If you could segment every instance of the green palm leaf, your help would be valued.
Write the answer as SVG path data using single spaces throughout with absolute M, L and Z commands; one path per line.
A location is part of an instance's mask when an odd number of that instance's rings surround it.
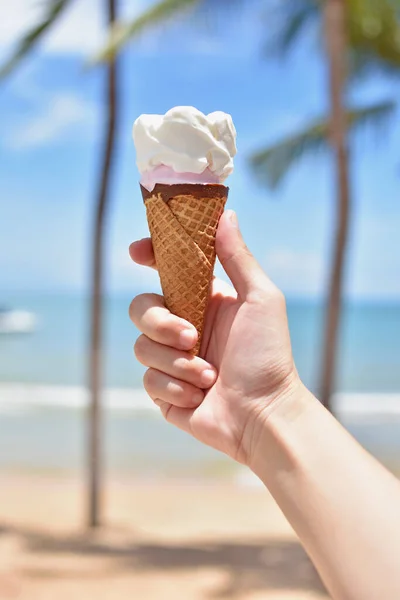
M 292 166 L 298 161 L 308 156 L 329 149 L 329 122 L 327 118 L 316 120 L 301 131 L 294 135 L 284 139 L 269 147 L 256 152 L 249 158 L 254 173 L 261 183 L 273 188 L 277 186 L 287 174 Z M 392 116 L 395 109 L 395 103 L 391 101 L 386 101 L 374 105 L 353 109 L 348 112 L 349 131 L 354 134 L 364 127 L 369 126 L 379 130 L 388 120 Z
M 118 53 L 127 42 L 131 40 L 150 29 L 166 23 L 174 18 L 183 16 L 186 13 L 194 12 L 196 19 L 196 24 L 205 23 L 208 18 L 215 20 L 218 11 L 223 10 L 225 15 L 228 9 L 232 9 L 238 5 L 243 5 L 251 0 L 161 0 L 129 23 L 119 23 L 111 30 L 108 41 L 103 49 L 89 61 L 93 65 L 103 62 L 108 61 Z
M 108 61 L 118 53 L 123 45 L 129 40 L 140 34 L 149 28 L 164 23 L 173 17 L 193 8 L 203 0 L 163 0 L 151 7 L 138 17 L 129 23 L 119 23 L 111 30 L 107 44 L 90 62 L 96 64 L 101 62 Z
M 278 25 L 275 34 L 271 34 L 271 38 L 266 45 L 267 54 L 272 50 L 273 54 L 285 57 L 303 34 L 311 22 L 320 15 L 321 3 L 317 0 L 286 0 L 279 5 L 277 17 Z
M 350 71 L 351 76 L 361 76 L 366 74 L 370 71 L 378 69 L 385 72 L 397 72 L 400 67 L 400 0 L 347 0 L 348 32 Z M 322 13 L 324 0 L 286 0 L 280 4 L 277 10 L 278 24 L 276 31 L 267 47 L 272 50 L 274 54 L 285 56 L 304 33 L 312 21 L 320 18 L 320 25 L 322 29 Z
M 39 41 L 46 32 L 54 23 L 71 0 L 51 0 L 48 5 L 45 15 L 42 21 L 25 34 L 25 35 L 20 41 L 14 53 L 0 69 L 0 78 L 3 78 L 9 75 L 19 63 L 33 48 Z
M 349 4 L 349 43 L 353 53 L 353 71 L 363 73 L 375 67 L 391 71 L 400 69 L 400 27 L 399 16 L 400 2 L 396 0 L 351 0 Z

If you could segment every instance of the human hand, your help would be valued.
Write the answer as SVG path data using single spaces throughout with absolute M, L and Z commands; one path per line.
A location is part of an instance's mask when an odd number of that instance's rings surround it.
M 133 300 L 130 307 L 130 318 L 142 333 L 135 345 L 135 353 L 138 360 L 148 368 L 144 378 L 145 389 L 169 422 L 191 434 L 200 441 L 229 455 L 238 461 L 249 465 L 256 447 L 259 428 L 276 405 L 290 396 L 300 383 L 293 361 L 284 298 L 282 294 L 268 278 L 244 244 L 234 211 L 226 211 L 221 218 L 217 232 L 216 245 L 217 255 L 235 289 L 215 278 L 207 312 L 201 351 L 202 358 L 192 356 L 188 351 L 195 346 L 198 334 L 192 325 L 170 313 L 165 306 L 162 297 L 154 294 L 143 294 Z M 131 244 L 130 257 L 139 264 L 156 267 L 151 241 L 145 239 Z

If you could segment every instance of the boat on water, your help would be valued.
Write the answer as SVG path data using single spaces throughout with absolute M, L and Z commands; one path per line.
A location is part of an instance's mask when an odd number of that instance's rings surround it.
M 31 333 L 35 330 L 37 321 L 35 314 L 28 311 L 8 309 L 0 307 L 0 334 L 10 334 Z

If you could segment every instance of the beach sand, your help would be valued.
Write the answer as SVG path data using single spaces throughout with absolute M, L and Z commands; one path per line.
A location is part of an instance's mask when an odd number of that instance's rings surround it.
M 84 487 L 78 477 L 4 474 L 0 478 L 1 493 L 0 510 L 0 598 L 30 600 L 125 600 L 189 600 L 222 598 L 291 600 L 322 599 L 327 597 L 315 571 L 296 539 L 295 535 L 270 496 L 262 487 L 242 487 L 226 484 L 172 482 L 166 484 L 117 479 L 108 480 L 104 504 L 104 527 L 93 534 L 84 529 Z

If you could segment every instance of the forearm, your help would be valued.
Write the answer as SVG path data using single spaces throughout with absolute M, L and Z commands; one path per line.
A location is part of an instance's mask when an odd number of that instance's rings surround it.
M 251 467 L 267 486 L 300 538 L 333 597 L 338 600 L 398 600 L 400 596 L 400 483 L 359 445 L 304 387 L 299 393 L 276 406 L 260 426 L 257 447 L 253 457 Z

